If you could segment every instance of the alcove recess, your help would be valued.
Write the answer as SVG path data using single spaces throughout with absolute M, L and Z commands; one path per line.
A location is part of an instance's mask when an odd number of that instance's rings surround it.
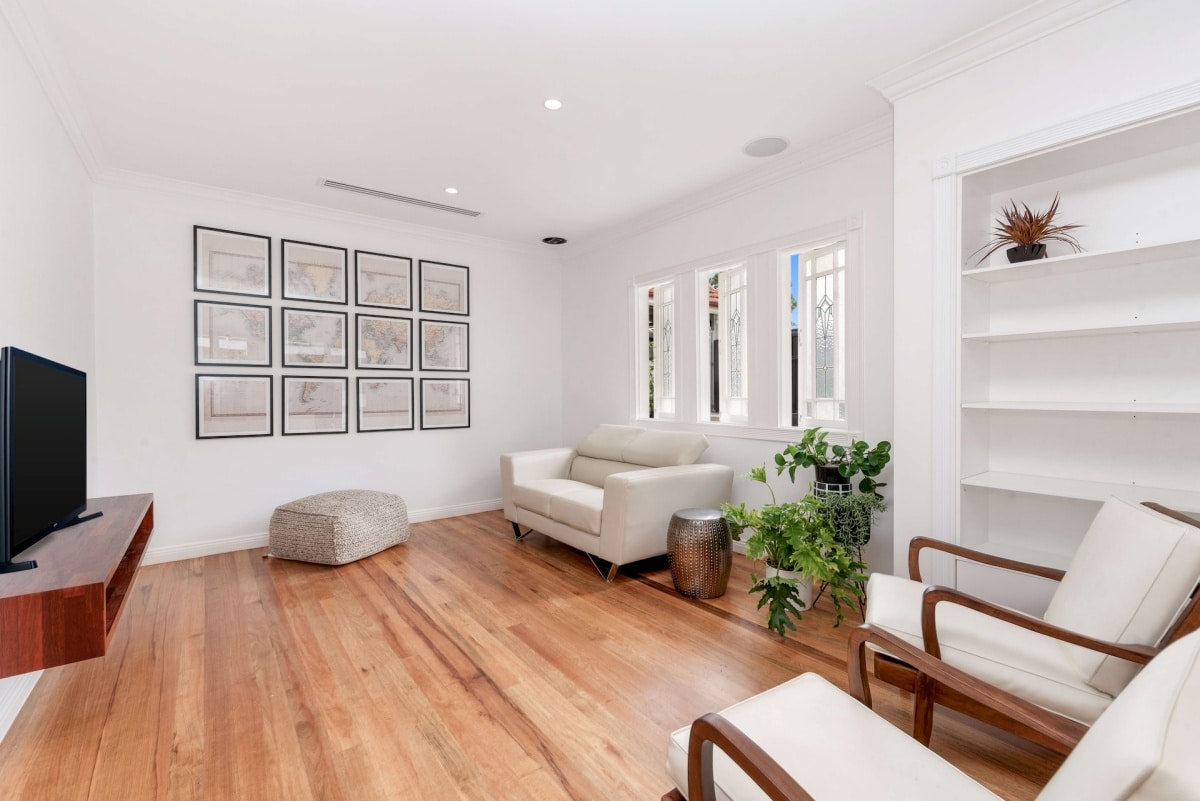
M 958 398 L 958 536 L 961 544 L 1003 556 L 1065 568 L 1092 518 L 1109 495 L 1132 501 L 1152 500 L 1185 512 L 1200 512 L 1200 111 L 1191 110 L 960 176 Z M 1010 265 L 1002 249 L 980 265 L 977 256 L 1002 208 L 1011 200 L 1044 210 L 1060 194 L 1059 222 L 1084 224 L 1075 234 L 1086 252 L 1075 255 L 1067 245 L 1050 242 L 1047 259 Z M 957 587 L 1036 613 L 1043 611 L 1055 586 L 1052 582 L 958 562 Z

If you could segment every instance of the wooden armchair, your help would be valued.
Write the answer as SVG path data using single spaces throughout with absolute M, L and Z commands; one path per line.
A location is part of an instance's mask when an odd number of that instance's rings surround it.
M 909 572 L 913 580 L 875 574 L 868 585 L 867 625 L 885 631 L 985 681 L 1058 714 L 1073 736 L 1066 739 L 1047 737 L 1043 727 L 1030 728 L 1002 710 L 961 693 L 889 651 L 875 654 L 875 674 L 882 680 L 914 693 L 914 738 L 929 743 L 935 703 L 939 703 L 1067 754 L 1090 725 L 1160 649 L 1200 627 L 1200 522 L 1156 504 L 1133 505 L 1111 498 L 1098 513 L 1067 572 L 1001 558 L 929 538 L 915 538 L 909 546 Z M 923 585 L 920 577 L 919 554 L 929 548 L 960 558 L 1058 581 L 1059 586 L 1043 618 L 1035 618 L 946 587 Z
M 850 798 L 885 798 L 891 801 L 997 801 L 998 797 L 872 712 L 865 654 L 867 644 L 894 653 L 931 679 L 985 706 L 1001 708 L 1025 725 L 1065 744 L 1078 733 L 1060 717 L 945 663 L 896 636 L 867 625 L 852 633 L 849 656 L 851 692 L 859 703 L 815 674 L 806 674 L 716 714 L 709 714 L 671 735 L 666 769 L 678 788 L 662 797 L 664 801 L 762 801 L 807 801 Z M 1200 633 L 1194 633 L 1165 649 L 1102 714 L 1038 796 L 1039 801 L 1152 801 L 1200 797 L 1200 762 L 1194 755 L 1197 722 L 1200 718 Z M 821 720 L 820 736 L 812 737 L 795 724 L 798 719 Z

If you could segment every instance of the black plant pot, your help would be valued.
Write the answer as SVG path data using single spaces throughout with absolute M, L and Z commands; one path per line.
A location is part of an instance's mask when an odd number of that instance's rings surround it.
M 1005 252 L 1010 263 L 1017 263 L 1032 260 L 1042 259 L 1046 257 L 1046 245 L 1041 243 L 1030 245 L 1021 245 L 1010 248 Z
M 815 477 L 813 490 L 815 495 L 831 494 L 842 495 L 851 493 L 851 479 L 840 474 L 836 466 L 828 465 L 814 465 Z

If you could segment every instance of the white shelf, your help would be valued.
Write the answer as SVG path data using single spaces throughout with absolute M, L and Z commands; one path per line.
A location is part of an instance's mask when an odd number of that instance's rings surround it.
M 1103 502 L 1112 496 L 1134 503 L 1153 501 L 1179 511 L 1194 513 L 1200 512 L 1200 491 L 1163 488 L 1149 486 L 1112 483 L 989 471 L 961 479 L 960 483 L 965 486 L 1099 502 Z
M 1051 258 L 1004 265 L 967 269 L 962 272 L 963 277 L 986 282 L 1003 282 L 1033 279 L 1117 267 L 1131 267 L 1195 257 L 1200 259 L 1200 240 L 1183 241 L 1121 250 L 1074 254 Z
M 1200 403 L 1151 403 L 1129 402 L 1094 402 L 1078 401 L 1060 402 L 1038 401 L 985 401 L 962 403 L 962 409 L 969 410 L 1028 411 L 1049 412 L 1088 413 L 1182 414 L 1187 415 L 1200 414 Z
M 1069 565 L 1073 555 L 1015 545 L 1003 542 L 989 541 L 980 545 L 972 546 L 973 549 L 990 555 L 1065 570 Z
M 1180 321 L 1144 322 L 1128 324 L 1086 327 L 1052 328 L 1041 328 L 1004 331 L 993 331 L 964 334 L 962 338 L 966 341 L 995 342 L 1086 337 L 1097 336 L 1200 330 L 1200 320 L 1178 320 Z

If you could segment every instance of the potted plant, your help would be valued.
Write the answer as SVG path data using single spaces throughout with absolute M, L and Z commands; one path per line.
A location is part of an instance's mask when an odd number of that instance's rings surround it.
M 827 432 L 818 427 L 805 430 L 799 442 L 787 445 L 783 452 L 775 455 L 777 474 L 781 474 L 786 470 L 794 483 L 797 467 L 814 467 L 818 484 L 849 486 L 851 478 L 861 473 L 863 477 L 857 486 L 860 492 L 873 494 L 882 499 L 877 490 L 886 485 L 875 480 L 890 460 L 891 443 L 882 440 L 873 447 L 865 441 L 852 439 L 849 445 L 831 444 L 826 441 Z
M 799 621 L 803 609 L 810 607 L 812 581 L 819 581 L 828 586 L 835 608 L 835 627 L 843 618 L 843 605 L 862 602 L 865 565 L 855 558 L 852 551 L 837 541 L 834 529 L 824 511 L 821 499 L 810 495 L 796 502 L 779 503 L 766 477 L 766 469 L 764 465 L 750 471 L 746 478 L 765 484 L 771 495 L 771 503 L 759 509 L 747 509 L 744 503 L 737 505 L 723 504 L 721 510 L 729 524 L 734 538 L 740 540 L 744 531 L 751 531 L 746 540 L 746 554 L 750 559 L 766 561 L 768 569 L 762 577 L 753 572 L 751 592 L 761 594 L 757 608 L 767 607 L 767 626 L 782 636 L 787 629 L 795 629 L 793 618 Z
M 1054 222 L 1058 212 L 1059 197 L 1057 193 L 1050 207 L 1044 211 L 1033 211 L 1024 202 L 1019 210 L 1015 201 L 1009 200 L 1010 205 L 1001 209 L 1002 218 L 996 220 L 992 239 L 979 250 L 987 249 L 978 263 L 985 261 L 991 254 L 1008 245 L 1013 245 L 1005 252 L 1011 264 L 1046 257 L 1046 242 L 1055 241 L 1067 244 L 1076 252 L 1081 252 L 1082 248 L 1070 232 L 1083 226 L 1079 224 L 1060 225 Z

